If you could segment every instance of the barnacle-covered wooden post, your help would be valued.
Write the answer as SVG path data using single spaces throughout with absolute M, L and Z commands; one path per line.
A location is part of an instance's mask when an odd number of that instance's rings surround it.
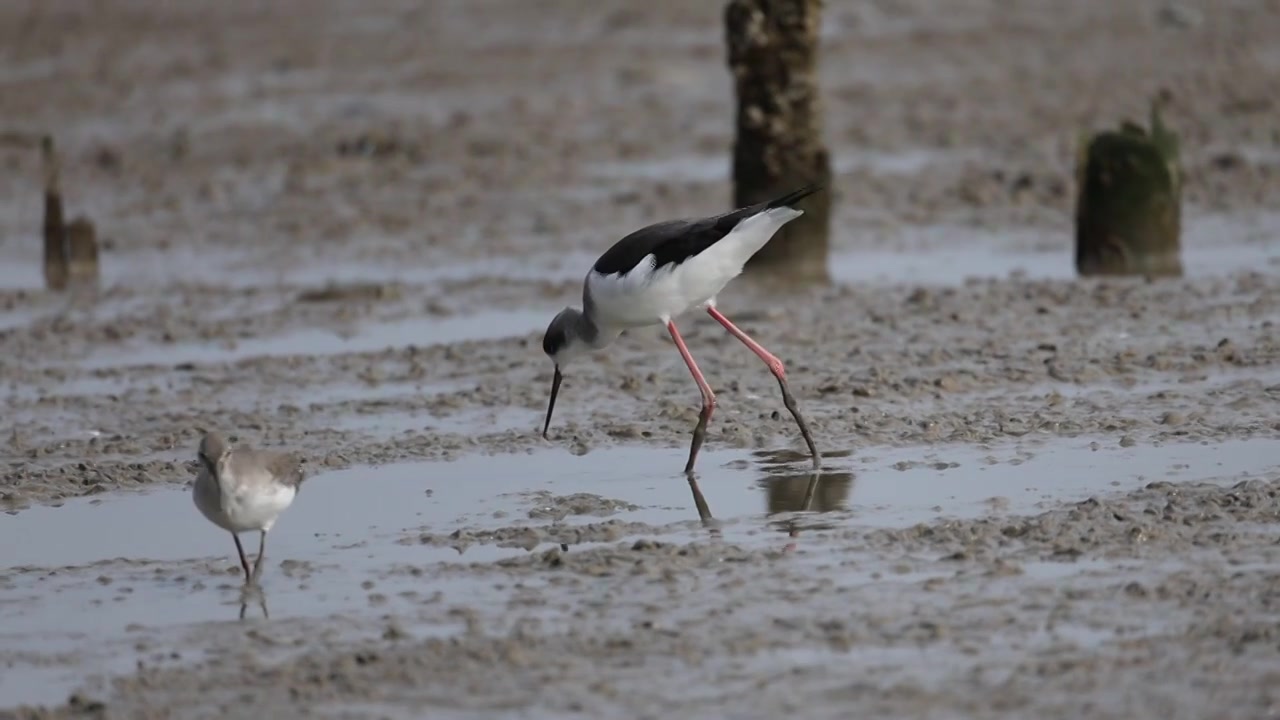
M 734 205 L 739 207 L 777 197 L 808 183 L 820 183 L 827 189 L 810 197 L 803 204 L 804 215 L 784 226 L 748 265 L 748 269 L 767 267 L 769 273 L 801 280 L 825 280 L 827 276 L 831 171 L 829 155 L 822 137 L 822 120 L 817 65 L 822 0 L 728 0 L 725 16 L 729 67 L 734 77 L 737 97 L 737 125 L 733 157 Z
M 1082 141 L 1077 159 L 1076 268 L 1081 276 L 1105 275 L 1182 276 L 1183 270 L 1180 255 L 1181 195 L 1182 176 L 1177 136 L 1162 123 L 1158 99 L 1151 106 L 1149 130 L 1127 121 L 1119 130 L 1101 132 Z

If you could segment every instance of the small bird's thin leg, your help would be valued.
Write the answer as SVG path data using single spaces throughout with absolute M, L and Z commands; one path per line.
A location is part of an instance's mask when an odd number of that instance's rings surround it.
M 238 552 L 240 561 L 245 574 L 246 584 L 251 582 L 251 569 L 240 540 L 237 533 L 232 533 Z
M 702 395 L 702 407 L 697 425 L 694 430 L 689 458 L 684 472 L 688 474 L 692 472 L 698 452 L 705 438 L 707 424 L 716 406 L 715 395 L 699 369 L 673 322 L 667 321 L 667 327 L 682 357 L 686 363 Z
M 789 389 L 786 379 L 785 368 L 781 360 L 776 357 L 735 325 L 713 306 L 709 306 L 706 311 L 733 335 L 763 360 L 777 380 L 781 388 L 784 404 L 793 416 L 810 451 L 814 468 L 820 468 L 821 458 L 805 421 L 800 414 L 796 403 Z
M 259 579 L 262 569 L 262 565 L 265 552 L 265 542 L 267 534 L 266 531 L 261 531 L 260 536 L 260 546 L 258 554 L 254 564 L 252 576 L 253 581 L 255 582 Z

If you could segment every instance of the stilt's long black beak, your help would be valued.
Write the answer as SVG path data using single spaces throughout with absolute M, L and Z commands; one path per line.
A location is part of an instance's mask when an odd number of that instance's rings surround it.
M 549 403 L 544 427 L 543 436 L 546 439 L 557 395 L 563 378 L 563 377 L 558 365 L 555 368 Z

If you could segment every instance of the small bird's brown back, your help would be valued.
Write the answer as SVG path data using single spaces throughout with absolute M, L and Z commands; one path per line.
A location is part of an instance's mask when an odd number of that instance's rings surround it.
M 272 475 L 281 481 L 291 485 L 296 488 L 300 487 L 305 477 L 299 458 L 291 454 L 285 453 L 267 453 L 271 456 L 268 460 L 268 468 Z
M 275 451 L 252 449 L 246 446 L 240 446 L 233 451 L 229 460 L 233 476 L 244 478 L 257 475 L 257 471 L 264 471 L 275 481 L 298 489 L 305 478 L 299 458 L 291 454 Z

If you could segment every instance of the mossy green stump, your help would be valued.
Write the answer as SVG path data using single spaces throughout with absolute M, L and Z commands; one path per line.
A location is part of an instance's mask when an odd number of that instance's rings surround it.
M 1137 275 L 1151 277 L 1175 277 L 1184 274 L 1180 256 L 1181 196 L 1182 175 L 1177 137 L 1162 124 L 1158 106 L 1152 104 L 1150 131 L 1127 121 L 1118 131 L 1103 131 L 1082 143 L 1077 166 L 1078 192 L 1076 211 L 1076 269 L 1080 276 L 1117 275 Z

